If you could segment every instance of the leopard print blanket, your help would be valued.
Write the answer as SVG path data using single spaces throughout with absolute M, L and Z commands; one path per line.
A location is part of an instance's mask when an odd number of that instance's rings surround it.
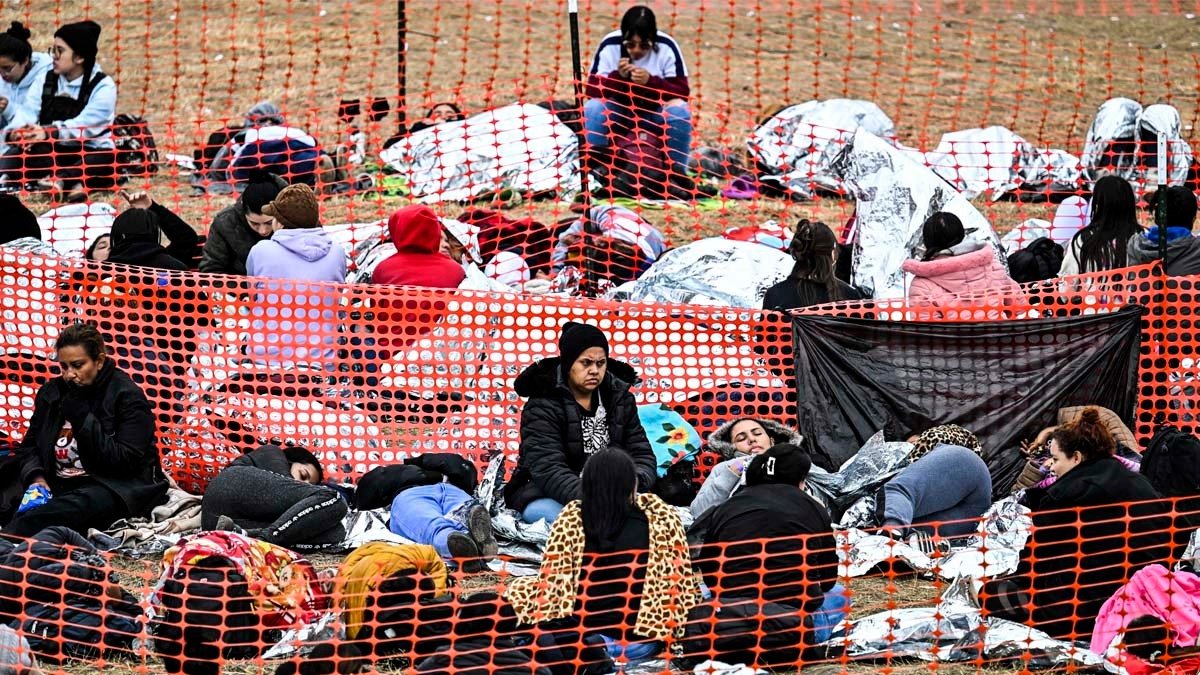
M 684 529 L 676 511 L 654 494 L 641 494 L 634 501 L 646 515 L 649 524 L 650 550 L 643 592 L 634 630 L 635 635 L 650 639 L 664 639 L 672 635 L 682 637 L 688 611 L 701 602 L 700 579 L 692 568 Z M 579 500 L 565 506 L 553 525 L 538 576 L 514 579 L 503 595 L 523 623 L 532 624 L 571 616 L 575 611 L 585 540 Z
M 953 445 L 967 448 L 978 454 L 982 455 L 982 445 L 974 434 L 966 429 L 954 424 L 946 424 L 929 429 L 920 434 L 913 443 L 914 447 L 909 456 L 911 462 L 915 462 L 940 445 Z

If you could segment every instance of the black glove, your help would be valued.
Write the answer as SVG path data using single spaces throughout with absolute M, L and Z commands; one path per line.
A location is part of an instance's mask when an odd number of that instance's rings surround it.
M 81 392 L 76 389 L 74 390 L 66 391 L 60 403 L 65 419 L 71 423 L 73 427 L 81 426 L 87 416 L 91 411 L 89 404 L 84 398 Z

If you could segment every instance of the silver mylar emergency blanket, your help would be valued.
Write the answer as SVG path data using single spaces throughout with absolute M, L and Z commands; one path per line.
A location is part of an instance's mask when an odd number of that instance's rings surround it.
M 69 204 L 49 210 L 38 217 L 38 224 L 44 240 L 51 243 L 58 252 L 65 255 L 82 257 L 91 243 L 101 235 L 110 233 L 117 211 L 116 207 L 104 202 Z
M 991 244 L 999 259 L 1007 265 L 1000 242 L 990 224 L 966 199 L 931 170 L 913 160 L 910 154 L 860 128 L 833 161 L 831 168 L 857 202 L 852 283 L 876 298 L 901 298 L 906 294 L 906 281 L 901 266 L 905 260 L 922 254 L 921 234 L 923 222 L 935 212 L 946 211 L 959 216 L 967 232 L 967 240 Z
M 628 291 L 626 299 L 639 302 L 685 303 L 759 309 L 767 289 L 787 277 L 795 263 L 787 254 L 764 245 L 715 237 L 700 240 L 666 252 L 630 286 L 622 286 L 622 292 Z
M 1194 156 L 1192 150 L 1181 134 L 1181 120 L 1178 110 L 1171 105 L 1157 104 L 1144 108 L 1137 102 L 1127 98 L 1113 98 L 1101 105 L 1089 130 L 1081 160 L 1085 177 L 1092 183 L 1099 179 L 1105 170 L 1127 179 L 1137 191 L 1157 183 L 1157 134 L 1164 131 L 1168 142 L 1168 185 L 1183 185 Z M 1139 148 L 1139 139 L 1148 141 L 1147 147 Z
M 870 438 L 857 453 L 843 463 L 836 473 L 830 473 L 814 464 L 806 482 L 809 493 L 835 515 L 865 497 L 909 464 L 908 458 L 913 446 L 906 442 L 886 442 L 882 430 Z M 861 522 L 857 526 L 870 526 L 869 522 Z
M 1074 186 L 1081 176 L 1080 160 L 1063 150 L 1039 148 L 1005 127 L 993 126 L 953 132 L 943 135 L 939 144 L 933 151 L 925 153 L 925 163 L 935 172 L 962 192 L 968 198 L 990 191 L 994 200 L 1018 189 L 1044 188 L 1053 183 Z
M 462 121 L 442 123 L 414 133 L 379 154 L 382 160 L 407 180 L 413 198 L 425 203 L 467 201 L 479 196 L 505 189 L 527 192 L 555 191 L 578 183 L 576 135 L 550 111 L 532 104 L 512 104 L 476 115 Z
M 769 174 L 760 176 L 760 180 L 774 183 L 800 197 L 811 198 L 815 187 L 832 191 L 841 189 L 839 177 L 829 169 L 842 144 L 860 127 L 877 136 L 890 139 L 895 137 L 895 125 L 878 106 L 868 101 L 849 99 L 833 99 L 823 101 L 814 100 L 785 108 L 756 129 L 747 141 L 749 150 L 759 165 L 770 170 Z

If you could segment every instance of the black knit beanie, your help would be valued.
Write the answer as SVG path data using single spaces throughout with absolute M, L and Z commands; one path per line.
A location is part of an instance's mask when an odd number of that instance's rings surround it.
M 90 64 L 95 62 L 98 52 L 98 43 L 101 33 L 101 26 L 93 21 L 85 20 L 77 22 L 66 24 L 61 27 L 55 32 L 54 37 L 60 38 L 70 47 L 72 51 Z
M 559 339 L 560 365 L 564 378 L 569 372 L 574 363 L 585 350 L 594 347 L 602 347 L 607 357 L 609 350 L 609 345 L 606 337 L 602 331 L 591 325 L 574 322 L 569 322 L 564 325 Z
M 310 465 L 315 467 L 317 472 L 317 484 L 324 483 L 324 478 L 323 469 L 320 460 L 306 448 L 297 446 L 282 447 L 282 451 L 289 464 L 297 463 Z
M 798 446 L 788 443 L 781 443 L 773 446 L 764 452 L 754 457 L 746 471 L 746 484 L 750 486 L 764 484 L 781 484 L 797 486 L 808 477 L 812 464 L 811 457 Z

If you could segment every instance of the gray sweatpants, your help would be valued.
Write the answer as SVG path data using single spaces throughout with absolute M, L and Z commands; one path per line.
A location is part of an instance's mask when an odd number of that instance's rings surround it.
M 991 477 L 986 465 L 976 453 L 963 447 L 942 444 L 907 468 L 885 485 L 877 509 L 881 516 L 882 524 L 900 527 L 937 523 L 937 533 L 948 538 L 968 535 L 976 531 L 977 521 L 949 522 L 978 518 L 991 506 Z
M 215 529 L 219 516 L 228 516 L 251 537 L 296 550 L 318 550 L 342 543 L 346 535 L 343 522 L 348 510 L 346 503 L 332 487 L 313 485 L 252 466 L 229 466 L 222 470 L 208 485 L 202 499 L 201 525 L 204 530 Z

